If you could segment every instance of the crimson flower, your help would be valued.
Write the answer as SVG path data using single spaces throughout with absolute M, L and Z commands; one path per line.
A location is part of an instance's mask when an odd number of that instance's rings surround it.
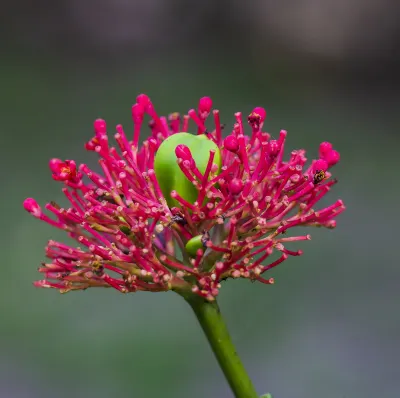
M 218 294 L 222 281 L 231 278 L 246 278 L 268 284 L 274 280 L 264 276 L 267 271 L 293 256 L 301 255 L 302 251 L 291 251 L 290 242 L 310 240 L 310 235 L 288 235 L 296 226 L 320 226 L 334 229 L 336 218 L 345 208 L 341 199 L 324 208 L 318 208 L 319 202 L 337 181 L 331 178 L 330 170 L 340 159 L 339 153 L 327 142 L 320 143 L 319 158 L 308 163 L 303 149 L 293 151 L 284 159 L 287 132 L 282 130 L 276 140 L 263 130 L 266 114 L 264 108 L 256 107 L 247 118 L 249 135 L 245 131 L 242 114 L 237 112 L 228 136 L 223 140 L 219 110 L 212 110 L 211 97 L 201 97 L 197 110 L 192 109 L 183 117 L 174 112 L 167 118 L 157 114 L 149 97 L 141 93 L 132 107 L 133 133 L 131 140 L 120 125 L 116 126 L 115 146 L 110 146 L 106 123 L 99 119 L 94 122 L 94 136 L 86 143 L 85 148 L 98 154 L 100 170 L 96 172 L 83 163 L 77 168 L 73 160 L 51 159 L 50 164 L 53 179 L 64 183 L 63 192 L 68 203 L 65 207 L 52 202 L 44 205 L 51 217 L 44 212 L 33 198 L 24 200 L 24 208 L 34 216 L 63 231 L 79 243 L 77 247 L 50 240 L 46 248 L 46 256 L 50 259 L 39 268 L 45 279 L 34 282 L 35 286 L 56 288 L 63 292 L 86 289 L 90 287 L 111 287 L 123 293 L 141 291 L 170 291 L 199 295 L 212 302 Z M 149 118 L 150 135 L 139 146 L 139 139 L 146 114 Z M 213 119 L 213 128 L 207 129 L 205 123 L 210 114 Z M 190 134 L 189 122 L 194 123 L 196 134 Z

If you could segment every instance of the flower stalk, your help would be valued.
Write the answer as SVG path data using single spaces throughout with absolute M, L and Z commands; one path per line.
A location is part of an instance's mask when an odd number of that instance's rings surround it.
M 210 302 L 192 294 L 192 296 L 185 298 L 192 308 L 202 328 L 222 370 L 236 398 L 257 398 L 258 395 L 239 357 L 233 344 L 228 330 L 219 308 L 217 301 Z

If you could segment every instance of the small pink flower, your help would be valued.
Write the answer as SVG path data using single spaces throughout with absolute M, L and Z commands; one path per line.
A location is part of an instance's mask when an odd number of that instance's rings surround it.
M 233 178 L 230 182 L 229 185 L 229 189 L 232 194 L 235 195 L 239 194 L 242 191 L 243 187 L 243 182 L 241 179 L 237 178 Z
M 236 137 L 234 136 L 236 135 L 230 135 L 224 139 L 224 146 L 228 151 L 233 152 L 237 152 L 239 149 L 239 145 Z
M 333 148 L 332 144 L 328 142 L 324 142 L 320 144 L 319 150 L 319 154 L 320 158 L 325 160 L 328 164 L 330 168 L 331 167 L 339 162 L 340 158 L 340 153 L 333 149 Z
M 262 126 L 266 117 L 266 112 L 264 108 L 260 107 L 256 107 L 249 115 L 248 118 L 248 122 L 250 126 L 251 126 L 253 130 L 253 134 L 255 133 L 254 132 L 259 130 Z
M 44 207 L 53 217 L 46 215 L 34 199 L 29 198 L 24 201 L 24 208 L 35 217 L 67 232 L 68 236 L 77 242 L 78 246 L 49 241 L 45 252 L 49 260 L 38 269 L 45 277 L 34 286 L 55 288 L 63 292 L 85 289 L 89 287 L 110 287 L 121 292 L 152 291 L 166 291 L 191 292 L 212 301 L 218 295 L 222 280 L 241 277 L 268 284 L 274 282 L 263 274 L 291 257 L 301 255 L 302 251 L 290 251 L 290 242 L 310 240 L 310 235 L 287 235 L 298 226 L 319 226 L 335 228 L 337 216 L 346 209 L 341 199 L 321 209 L 318 205 L 337 181 L 331 178 L 331 169 L 341 157 L 329 142 L 323 142 L 319 148 L 319 158 L 308 162 L 303 149 L 293 151 L 285 159 L 286 131 L 282 130 L 276 140 L 263 130 L 266 118 L 265 108 L 257 107 L 247 116 L 248 127 L 243 121 L 241 112 L 236 113 L 227 137 L 223 139 L 219 110 L 212 110 L 212 100 L 208 97 L 200 98 L 197 110 L 193 109 L 181 117 L 177 112 L 166 117 L 158 115 L 149 97 L 141 93 L 132 107 L 133 135 L 129 138 L 121 125 L 116 126 L 115 138 L 116 146 L 110 145 L 108 129 L 104 120 L 98 118 L 94 123 L 94 136 L 85 144 L 86 150 L 98 153 L 100 171 L 94 171 L 85 164 L 77 166 L 73 160 L 52 159 L 49 164 L 53 179 L 62 182 L 66 203 L 63 207 L 51 201 Z M 183 131 L 194 131 L 200 138 L 199 147 L 189 147 L 184 141 L 173 148 L 170 158 L 178 164 L 177 170 L 194 191 L 195 200 L 187 200 L 181 180 L 166 193 L 162 181 L 174 181 L 174 176 L 155 172 L 155 159 L 160 147 L 167 138 Z M 201 150 L 202 138 L 214 142 L 202 169 L 197 157 Z M 139 145 L 145 114 L 149 116 L 150 135 Z M 215 127 L 207 131 L 205 123 L 210 114 Z
M 175 151 L 176 156 L 178 159 L 182 159 L 184 161 L 188 161 L 193 162 L 193 158 L 189 148 L 185 145 L 181 144 L 176 146 Z
M 198 111 L 201 119 L 206 119 L 210 113 L 212 108 L 212 99 L 209 97 L 202 97 L 199 101 Z
M 327 162 L 329 165 L 329 167 L 331 167 L 339 162 L 340 158 L 340 153 L 335 150 L 333 150 L 326 154 L 325 154 L 324 158 Z
M 76 165 L 75 161 L 71 160 L 65 160 L 64 162 L 59 159 L 55 158 L 50 160 L 49 165 L 52 172 L 52 176 L 54 180 L 59 181 L 69 181 L 77 183 L 81 180 L 81 175 L 77 171 Z
M 40 218 L 42 214 L 42 211 L 35 199 L 31 198 L 27 198 L 23 203 L 23 205 L 26 211 L 27 211 L 31 214 L 36 218 Z

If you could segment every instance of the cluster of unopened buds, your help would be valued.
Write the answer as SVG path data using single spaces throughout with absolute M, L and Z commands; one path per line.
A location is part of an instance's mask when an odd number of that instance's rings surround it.
M 336 182 L 329 171 L 339 160 L 339 154 L 327 141 L 319 145 L 319 158 L 308 163 L 303 149 L 292 151 L 285 161 L 284 154 L 286 131 L 281 131 L 277 140 L 263 130 L 266 111 L 259 106 L 248 115 L 246 127 L 241 112 L 236 113 L 232 129 L 224 140 L 219 110 L 213 110 L 210 97 L 201 97 L 197 110 L 192 109 L 182 117 L 175 112 L 167 118 L 157 114 L 149 98 L 142 93 L 132 107 L 133 136 L 129 137 L 119 124 L 114 135 L 117 146 L 110 146 L 105 120 L 94 121 L 94 136 L 85 146 L 87 150 L 98 152 L 100 169 L 96 172 L 83 163 L 78 167 L 73 160 L 52 159 L 49 163 L 53 179 L 62 182 L 67 205 L 63 207 L 52 201 L 45 206 L 52 216 L 45 214 L 33 198 L 25 199 L 24 206 L 32 215 L 68 233 L 80 245 L 76 247 L 50 240 L 45 253 L 50 260 L 39 268 L 45 279 L 34 282 L 36 286 L 56 288 L 63 292 L 94 287 L 111 287 L 121 292 L 174 290 L 182 294 L 197 294 L 211 301 L 217 296 L 222 282 L 229 278 L 246 278 L 268 284 L 275 282 L 264 275 L 267 271 L 283 262 L 290 256 L 298 256 L 303 252 L 290 250 L 286 246 L 295 241 L 311 240 L 309 235 L 287 236 L 296 226 L 313 226 L 336 227 L 335 219 L 345 208 L 341 199 L 322 209 L 315 207 Z M 139 138 L 145 118 L 149 118 L 150 135 L 139 146 Z M 213 118 L 213 128 L 206 129 L 206 118 Z M 194 134 L 190 134 L 189 122 L 194 125 Z

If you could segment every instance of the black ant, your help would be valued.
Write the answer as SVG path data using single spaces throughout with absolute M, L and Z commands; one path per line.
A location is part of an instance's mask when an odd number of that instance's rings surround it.
M 182 226 L 186 225 L 187 223 L 186 219 L 181 215 L 179 214 L 177 214 L 173 216 L 167 226 L 169 228 L 175 223 Z

